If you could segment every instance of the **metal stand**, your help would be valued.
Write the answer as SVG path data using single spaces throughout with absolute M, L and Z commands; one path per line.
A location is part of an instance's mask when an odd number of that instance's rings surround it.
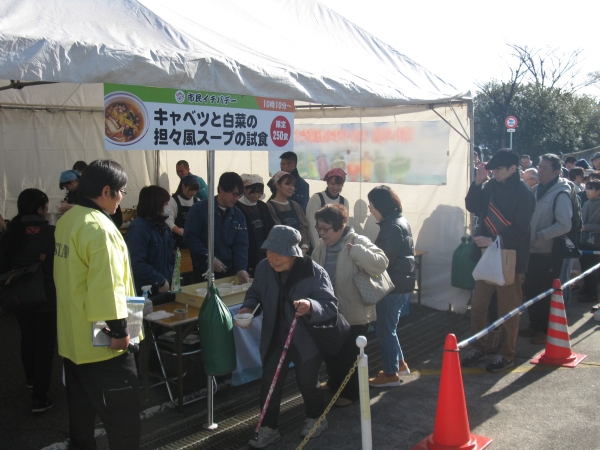
M 207 277 L 207 288 L 210 290 L 214 283 L 214 202 L 214 182 L 215 172 L 214 168 L 215 162 L 215 151 L 210 149 L 207 153 L 208 193 L 208 249 L 207 262 L 208 266 Z M 203 428 L 213 430 L 218 428 L 218 424 L 214 423 L 214 399 L 213 392 L 211 388 L 214 381 L 214 377 L 208 374 L 207 379 L 207 421 Z

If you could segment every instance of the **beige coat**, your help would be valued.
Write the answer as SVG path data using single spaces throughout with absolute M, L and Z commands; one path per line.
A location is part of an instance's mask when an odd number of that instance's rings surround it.
M 342 248 L 339 253 L 336 267 L 334 291 L 339 303 L 338 307 L 340 312 L 351 325 L 361 325 L 376 321 L 376 306 L 364 306 L 360 294 L 353 281 L 354 276 L 358 271 L 357 265 L 373 276 L 379 275 L 385 271 L 389 262 L 383 251 L 377 247 L 366 237 L 359 235 L 351 230 L 342 240 Z M 312 254 L 312 259 L 324 268 L 326 256 L 326 246 L 320 238 Z M 348 242 L 355 244 L 350 251 L 346 250 Z

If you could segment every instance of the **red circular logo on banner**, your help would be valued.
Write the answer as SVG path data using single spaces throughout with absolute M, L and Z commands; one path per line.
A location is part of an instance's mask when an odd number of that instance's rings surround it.
M 289 122 L 286 117 L 282 116 L 277 116 L 273 121 L 270 128 L 271 138 L 274 144 L 279 147 L 282 147 L 288 144 L 288 143 L 291 138 L 291 127 Z

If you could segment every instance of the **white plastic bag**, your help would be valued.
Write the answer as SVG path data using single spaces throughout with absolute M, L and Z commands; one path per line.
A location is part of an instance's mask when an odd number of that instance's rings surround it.
M 505 281 L 502 264 L 502 245 L 500 236 L 497 236 L 491 245 L 485 251 L 473 271 L 472 275 L 475 280 L 480 280 L 487 281 L 500 286 L 505 285 Z

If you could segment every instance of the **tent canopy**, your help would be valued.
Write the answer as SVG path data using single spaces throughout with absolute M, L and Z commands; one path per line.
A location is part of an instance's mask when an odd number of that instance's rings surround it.
M 0 4 L 0 79 L 73 83 L 114 83 L 177 88 L 300 100 L 317 103 L 358 107 L 378 107 L 429 103 L 466 96 L 421 66 L 336 13 L 313 0 L 224 0 L 214 1 L 180 0 L 176 2 L 167 0 L 4 0 Z

